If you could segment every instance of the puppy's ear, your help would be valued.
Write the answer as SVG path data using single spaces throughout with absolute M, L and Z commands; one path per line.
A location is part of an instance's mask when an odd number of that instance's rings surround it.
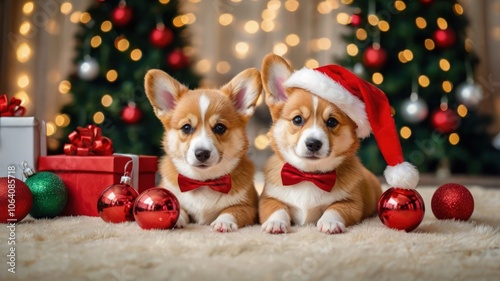
M 153 69 L 148 71 L 145 77 L 145 88 L 147 96 L 154 109 L 156 116 L 161 119 L 174 109 L 178 101 L 183 94 L 188 91 L 188 88 L 180 83 L 169 75 L 161 70 Z
M 263 59 L 262 68 L 262 74 L 263 86 L 265 90 L 266 94 L 266 104 L 269 106 L 277 105 L 287 100 L 287 95 L 285 90 L 282 84 L 289 78 L 293 71 L 289 64 L 281 57 L 277 55 L 273 54 L 269 54 Z
M 228 83 L 221 88 L 223 92 L 229 95 L 238 112 L 243 118 L 243 120 L 248 121 L 254 112 L 257 101 L 262 92 L 262 85 L 260 73 L 256 68 L 250 68 L 243 71 L 236 76 Z

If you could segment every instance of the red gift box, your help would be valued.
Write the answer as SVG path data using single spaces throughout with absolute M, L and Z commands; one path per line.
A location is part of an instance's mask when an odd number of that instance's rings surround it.
M 107 186 L 119 183 L 124 173 L 124 168 L 127 162 L 131 160 L 131 157 L 120 155 L 98 156 L 78 156 L 55 155 L 40 157 L 38 163 L 38 171 L 49 171 L 54 173 L 61 177 L 67 188 L 68 194 L 68 200 L 66 206 L 61 215 L 71 216 L 75 215 L 98 216 L 97 207 L 97 202 L 101 193 Z M 137 189 L 139 193 L 154 186 L 158 163 L 157 156 L 139 156 L 138 159 L 138 186 L 132 186 Z

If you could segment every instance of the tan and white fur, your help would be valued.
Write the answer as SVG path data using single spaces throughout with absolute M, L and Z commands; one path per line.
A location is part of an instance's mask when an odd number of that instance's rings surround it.
M 256 103 L 262 91 L 260 72 L 255 69 L 247 69 L 236 76 L 230 82 L 219 89 L 200 89 L 190 90 L 162 70 L 149 70 L 145 77 L 145 90 L 156 115 L 165 127 L 163 145 L 166 155 L 160 160 L 159 171 L 162 177 L 161 185 L 174 193 L 181 205 L 181 212 L 176 227 L 183 228 L 190 222 L 210 225 L 213 230 L 221 232 L 232 232 L 244 226 L 255 224 L 257 219 L 258 196 L 254 187 L 253 178 L 255 169 L 253 164 L 246 154 L 249 146 L 246 130 L 246 124 L 254 112 Z M 232 187 L 228 194 L 222 193 L 205 186 L 186 192 L 181 192 L 177 180 L 179 173 L 186 177 L 200 181 L 206 181 L 230 174 L 232 182 Z
M 356 124 L 333 104 L 303 89 L 297 88 L 286 88 L 282 85 L 292 73 L 292 69 L 284 59 L 275 55 L 267 55 L 263 61 L 262 72 L 263 86 L 266 93 L 266 102 L 270 109 L 273 124 L 268 134 L 274 154 L 267 162 L 264 170 L 265 178 L 265 186 L 259 202 L 259 218 L 262 225 L 262 230 L 268 233 L 287 233 L 292 223 L 298 225 L 315 224 L 319 231 L 331 234 L 345 232 L 346 227 L 359 223 L 362 219 L 373 215 L 376 210 L 376 205 L 382 191 L 378 179 L 363 166 L 356 154 L 360 143 L 356 135 Z M 283 186 L 280 174 L 282 167 L 287 162 L 303 172 L 323 173 L 335 170 L 338 176 L 330 193 L 320 189 L 310 182 L 305 181 L 289 186 Z

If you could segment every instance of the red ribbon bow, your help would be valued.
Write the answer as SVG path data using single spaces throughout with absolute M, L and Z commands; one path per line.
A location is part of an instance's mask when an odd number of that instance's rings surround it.
M 229 193 L 231 186 L 231 178 L 229 174 L 216 179 L 204 181 L 198 181 L 184 176 L 180 174 L 178 176 L 178 184 L 181 192 L 185 192 L 194 190 L 202 186 L 207 186 L 212 189 L 219 192 L 224 193 Z
M 68 137 L 71 143 L 64 145 L 64 153 L 67 155 L 88 156 L 95 155 L 109 155 L 113 154 L 112 141 L 108 138 L 102 136 L 101 129 L 94 125 L 89 125 L 85 128 L 81 127 L 77 127 L 77 130 L 69 134 Z
M 9 103 L 7 95 L 6 96 L 5 94 L 0 96 L 0 116 L 22 116 L 24 115 L 26 111 L 25 107 L 21 106 L 21 100 L 14 97 L 11 98 L 10 103 Z
M 335 184 L 336 180 L 336 171 L 332 171 L 327 173 L 315 173 L 303 172 L 294 167 L 288 163 L 285 163 L 282 169 L 281 174 L 282 182 L 284 186 L 293 185 L 299 183 L 303 181 L 308 181 L 314 183 L 318 187 L 326 192 L 330 192 Z

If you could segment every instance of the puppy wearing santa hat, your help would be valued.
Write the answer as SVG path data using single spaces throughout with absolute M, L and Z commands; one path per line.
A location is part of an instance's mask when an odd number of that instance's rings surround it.
M 346 227 L 354 225 L 375 213 L 378 200 L 382 192 L 380 183 L 374 174 L 367 170 L 362 164 L 356 154 L 361 140 L 373 133 L 384 158 L 388 165 L 384 173 L 389 186 L 412 189 L 416 187 L 419 179 L 418 171 L 412 164 L 405 162 L 394 121 L 390 113 L 390 107 L 387 97 L 381 90 L 338 65 L 327 65 L 313 69 L 303 68 L 294 72 L 284 59 L 276 55 L 268 55 L 263 59 L 262 74 L 263 86 L 266 93 L 266 102 L 270 109 L 273 124 L 268 134 L 275 154 L 268 160 L 264 169 L 265 185 L 259 201 L 259 217 L 263 232 L 276 234 L 289 232 L 292 224 L 298 225 L 315 224 L 319 231 L 330 234 L 346 232 Z

